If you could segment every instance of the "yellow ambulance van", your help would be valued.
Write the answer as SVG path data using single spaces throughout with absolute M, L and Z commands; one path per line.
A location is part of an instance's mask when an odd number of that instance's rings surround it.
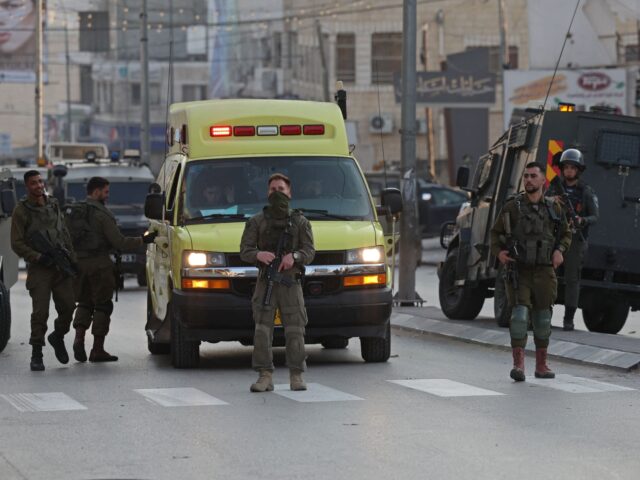
M 362 358 L 368 362 L 385 362 L 390 356 L 391 273 L 384 250 L 385 240 L 377 213 L 397 213 L 401 208 L 400 191 L 389 188 L 381 208 L 374 205 L 360 167 L 350 152 L 345 126 L 346 105 L 304 101 L 243 99 L 200 101 L 171 105 L 167 132 L 168 154 L 145 204 L 145 212 L 158 236 L 148 249 L 146 267 L 148 290 L 146 331 L 150 353 L 171 353 L 173 365 L 178 368 L 196 367 L 201 342 L 237 341 L 251 346 L 254 330 L 250 301 L 259 269 L 240 260 L 239 245 L 245 222 L 267 204 L 267 180 L 275 171 L 288 175 L 292 184 L 292 208 L 301 209 L 312 224 L 316 253 L 313 263 L 306 267 L 303 283 L 308 319 L 306 343 L 320 343 L 326 348 L 346 348 L 349 338 L 360 337 Z M 274 345 L 284 344 L 284 333 L 275 318 Z

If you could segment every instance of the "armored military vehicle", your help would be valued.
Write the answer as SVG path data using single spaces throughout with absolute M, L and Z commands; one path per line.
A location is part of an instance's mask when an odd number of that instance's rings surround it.
M 76 161 L 69 160 L 54 165 L 52 172 L 53 193 L 62 203 L 80 201 L 86 199 L 86 185 L 89 179 L 94 176 L 104 177 L 110 181 L 110 195 L 107 205 L 116 218 L 120 230 L 126 236 L 139 236 L 147 230 L 149 223 L 144 214 L 143 205 L 150 186 L 154 181 L 154 177 L 148 166 L 139 162 L 139 157 L 132 152 L 124 151 L 127 155 L 121 159 L 116 155 L 109 158 L 102 158 L 89 154 L 84 160 Z M 139 286 L 146 286 L 145 264 L 146 260 L 146 247 L 140 247 L 139 251 L 122 253 L 120 269 L 120 273 L 136 275 Z
M 583 152 L 586 165 L 582 178 L 595 189 L 600 205 L 600 220 L 589 230 L 589 250 L 583 264 L 580 303 L 585 324 L 590 331 L 616 334 L 623 327 L 629 312 L 640 308 L 640 118 L 598 112 L 556 111 L 537 111 L 528 119 L 512 127 L 493 145 L 488 153 L 479 158 L 469 186 L 470 171 L 463 166 L 458 172 L 457 185 L 471 192 L 472 198 L 469 207 L 461 211 L 455 222 L 445 225 L 441 233 L 441 242 L 448 255 L 439 268 L 439 296 L 443 312 L 451 319 L 473 319 L 478 315 L 486 298 L 494 296 L 495 317 L 499 325 L 508 326 L 510 311 L 505 298 L 504 275 L 496 259 L 490 252 L 490 230 L 505 201 L 523 189 L 521 179 L 525 164 L 534 161 L 547 167 L 547 179 L 551 179 L 562 151 L 567 148 L 576 148 Z M 564 287 L 563 272 L 560 266 L 558 303 L 563 304 Z
M 3 168 L 0 172 L 0 353 L 4 350 L 10 337 L 11 323 L 11 318 L 10 297 L 9 290 L 16 283 L 18 275 L 18 258 L 11 248 L 10 238 L 11 220 L 11 216 L 16 203 L 15 184 L 10 170 Z

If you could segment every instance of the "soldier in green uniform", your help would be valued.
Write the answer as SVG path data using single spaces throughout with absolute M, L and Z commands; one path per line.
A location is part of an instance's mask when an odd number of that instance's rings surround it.
M 304 333 L 307 320 L 302 288 L 300 281 L 305 266 L 311 262 L 315 254 L 311 225 L 301 212 L 288 208 L 291 195 L 291 182 L 285 175 L 276 173 L 268 179 L 268 197 L 269 205 L 247 222 L 243 234 L 240 247 L 241 258 L 245 262 L 258 265 L 260 272 L 252 301 L 252 307 L 255 324 L 254 343 L 252 366 L 259 374 L 259 379 L 249 388 L 253 392 L 273 391 L 272 373 L 274 369 L 272 351 L 273 332 L 276 309 L 279 310 L 285 334 L 286 348 L 286 361 L 290 371 L 290 386 L 292 390 L 307 390 L 301 373 L 306 370 L 306 362 Z M 286 282 L 274 283 L 270 304 L 264 305 L 266 287 L 265 270 L 276 258 L 279 243 L 282 247 L 283 254 L 278 270 L 285 278 Z
M 104 342 L 110 326 L 110 316 L 113 310 L 112 296 L 116 286 L 114 267 L 110 255 L 113 251 L 135 250 L 142 245 L 153 242 L 157 234 L 147 232 L 141 237 L 124 237 L 118 229 L 114 215 L 105 205 L 109 197 L 109 181 L 101 177 L 92 177 L 87 184 L 86 213 L 90 230 L 77 247 L 79 274 L 75 283 L 75 289 L 77 304 L 73 325 L 76 331 L 73 347 L 74 357 L 77 361 L 85 362 L 87 358 L 85 347 L 85 332 L 91 327 L 94 340 L 88 361 L 95 362 L 106 362 L 117 361 L 118 357 L 110 354 L 104 350 Z
M 562 185 L 566 194 L 566 201 L 561 191 L 552 184 L 546 194 L 548 196 L 553 196 L 563 204 L 573 233 L 571 246 L 565 255 L 564 268 L 565 291 L 564 298 L 565 311 L 563 321 L 563 330 L 568 331 L 574 330 L 574 318 L 579 302 L 580 284 L 582 265 L 588 246 L 587 242 L 589 227 L 597 222 L 599 214 L 598 198 L 592 188 L 581 180 L 580 175 L 585 170 L 585 166 L 582 153 L 576 149 L 567 149 L 562 154 L 559 161 L 559 165 L 562 173 Z
M 511 342 L 514 365 L 509 375 L 516 381 L 525 381 L 524 364 L 528 325 L 532 324 L 536 349 L 536 361 L 535 376 L 539 378 L 554 378 L 555 374 L 547 367 L 547 349 L 551 332 L 552 306 L 557 294 L 557 281 L 555 271 L 563 262 L 563 254 L 569 249 L 571 242 L 571 233 L 559 203 L 542 195 L 546 177 L 542 167 L 535 163 L 528 163 L 523 176 L 525 192 L 506 202 L 491 231 L 491 251 L 505 267 L 514 268 L 517 281 L 517 290 L 511 282 L 507 282 L 506 289 L 509 302 L 513 308 L 510 323 Z M 517 258 L 513 258 L 513 248 L 509 251 L 509 245 L 516 245 Z
M 52 296 L 58 316 L 54 322 L 54 330 L 47 338 L 54 349 L 56 357 L 63 365 L 70 361 L 64 343 L 64 335 L 69 331 L 75 304 L 74 300 L 72 279 L 68 271 L 63 271 L 55 261 L 51 252 L 47 253 L 37 250 L 35 236 L 40 235 L 48 240 L 71 263 L 75 262 L 71 240 L 65 224 L 63 215 L 56 200 L 46 195 L 43 180 L 37 170 L 29 170 L 24 175 L 24 181 L 27 192 L 27 197 L 20 201 L 13 212 L 11 232 L 11 246 L 17 255 L 24 258 L 27 264 L 27 275 L 26 286 L 32 299 L 31 334 L 29 342 L 32 346 L 31 371 L 44 371 L 42 348 L 45 344 L 50 302 Z

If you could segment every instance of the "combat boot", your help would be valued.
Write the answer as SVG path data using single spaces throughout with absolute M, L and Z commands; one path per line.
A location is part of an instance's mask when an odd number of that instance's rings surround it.
M 272 379 L 272 371 L 263 369 L 259 371 L 259 376 L 256 382 L 250 386 L 250 392 L 268 392 L 273 391 L 274 387 Z
M 565 312 L 563 320 L 563 330 L 566 331 L 573 331 L 574 329 L 574 321 L 573 323 L 575 313 L 577 309 L 575 308 L 577 307 L 565 307 Z
M 525 381 L 524 363 L 525 361 L 525 352 L 523 347 L 513 347 L 512 349 L 513 363 L 514 361 L 513 367 L 510 373 L 510 377 L 517 382 Z
M 550 379 L 555 378 L 555 373 L 548 368 L 547 361 L 547 348 L 536 348 L 536 360 L 535 377 L 537 378 Z
M 87 362 L 87 356 L 85 348 L 85 335 L 86 329 L 78 327 L 80 328 L 76 328 L 76 334 L 73 346 L 74 357 L 76 361 L 81 362 Z
M 43 362 L 42 345 L 32 345 L 32 355 L 31 359 L 30 366 L 31 371 L 44 371 L 45 369 Z
M 50 344 L 54 349 L 55 355 L 58 361 L 63 364 L 67 364 L 69 362 L 69 358 L 64 342 L 64 335 L 59 333 L 54 330 L 47 338 Z
M 89 362 L 111 362 L 118 361 L 118 357 L 110 354 L 104 350 L 104 346 L 105 336 L 100 336 L 94 335 L 94 344 L 89 356 Z
M 303 391 L 307 390 L 307 386 L 302 377 L 302 371 L 298 370 L 290 369 L 290 389 L 293 391 Z

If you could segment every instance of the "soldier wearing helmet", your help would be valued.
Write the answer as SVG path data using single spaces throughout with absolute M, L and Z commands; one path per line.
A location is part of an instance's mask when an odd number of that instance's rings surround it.
M 571 148 L 565 150 L 560 157 L 559 163 L 565 195 L 552 185 L 547 192 L 546 196 L 554 196 L 564 205 L 567 216 L 570 222 L 573 234 L 571 245 L 565 255 L 564 270 L 565 291 L 564 298 L 565 311 L 563 321 L 563 329 L 568 332 L 574 329 L 573 319 L 579 303 L 580 278 L 583 261 L 588 247 L 587 243 L 589 227 L 597 222 L 599 213 L 598 199 L 592 188 L 579 178 L 586 168 L 582 152 L 577 149 Z

